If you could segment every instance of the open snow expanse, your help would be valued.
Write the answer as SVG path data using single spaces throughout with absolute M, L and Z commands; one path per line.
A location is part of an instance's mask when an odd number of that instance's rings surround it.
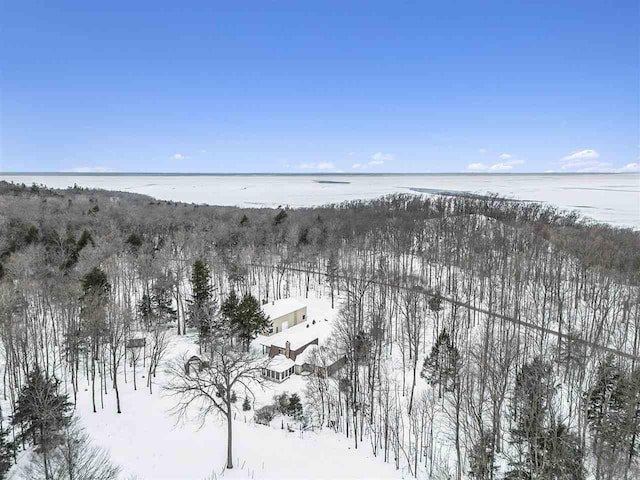
M 350 200 L 369 199 L 392 193 L 494 193 L 516 199 L 549 203 L 565 209 L 575 210 L 595 220 L 616 225 L 640 228 L 640 174 L 441 174 L 357 175 L 188 175 L 98 174 L 82 175 L 71 173 L 67 174 L 0 174 L 0 180 L 28 184 L 35 183 L 57 188 L 66 188 L 75 184 L 85 187 L 134 192 L 149 195 L 157 199 L 216 205 L 234 205 L 246 207 L 276 207 L 283 204 L 293 207 L 313 206 Z

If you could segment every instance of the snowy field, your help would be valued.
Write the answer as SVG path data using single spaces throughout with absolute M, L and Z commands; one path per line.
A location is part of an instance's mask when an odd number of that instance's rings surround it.
M 169 175 L 105 174 L 80 175 L 70 174 L 40 174 L 0 175 L 0 180 L 30 184 L 34 182 L 57 188 L 64 188 L 75 184 L 86 187 L 135 192 L 152 196 L 159 199 L 216 205 L 234 205 L 246 207 L 274 207 L 285 205 L 293 207 L 312 206 L 358 199 L 370 199 L 393 193 L 428 193 L 450 192 L 495 193 L 509 197 L 528 201 L 545 202 L 566 209 L 575 210 L 598 221 L 640 229 L 640 174 L 422 174 L 388 175 Z

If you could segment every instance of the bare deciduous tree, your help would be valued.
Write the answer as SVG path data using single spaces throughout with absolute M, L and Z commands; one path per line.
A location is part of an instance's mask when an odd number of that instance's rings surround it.
M 174 363 L 169 367 L 170 382 L 164 389 L 177 400 L 173 411 L 180 420 L 186 420 L 191 412 L 204 424 L 206 418 L 213 414 L 222 416 L 227 422 L 227 452 L 226 469 L 233 469 L 232 448 L 233 416 L 235 409 L 235 401 L 234 388 L 242 387 L 247 394 L 253 396 L 252 389 L 262 381 L 261 371 L 265 363 L 264 358 L 230 345 L 227 338 L 217 338 L 212 343 L 207 356 L 207 360 L 201 363 L 200 368 L 190 369 L 185 360 Z

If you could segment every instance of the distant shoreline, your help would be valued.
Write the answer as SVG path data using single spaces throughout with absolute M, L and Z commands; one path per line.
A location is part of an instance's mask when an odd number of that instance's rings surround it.
M 509 176 L 569 176 L 582 175 L 586 176 L 603 175 L 640 175 L 640 172 L 503 172 L 499 173 L 491 172 L 416 172 L 412 173 L 406 172 L 294 172 L 287 173 L 267 172 L 233 173 L 213 172 L 36 172 L 0 172 L 0 176 L 28 176 L 32 175 L 49 176 L 294 176 L 298 177 L 311 176 L 348 176 L 352 177 L 407 176 L 492 176 L 500 177 Z

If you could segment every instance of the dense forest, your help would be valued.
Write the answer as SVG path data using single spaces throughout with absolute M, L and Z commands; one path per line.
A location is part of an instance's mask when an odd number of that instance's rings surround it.
M 89 441 L 84 431 L 63 423 L 85 381 L 91 385 L 94 411 L 104 407 L 103 393 L 118 392 L 120 374 L 137 376 L 123 359 L 130 340 L 143 334 L 147 339 L 146 357 L 132 366 L 148 370 L 145 388 L 153 390 L 153 378 L 167 345 L 166 334 L 185 335 L 194 326 L 194 276 L 204 273 L 219 306 L 230 293 L 251 294 L 263 301 L 320 292 L 340 311 L 328 349 L 346 356 L 346 366 L 334 377 L 310 376 L 301 398 L 306 424 L 348 437 L 356 449 L 367 449 L 416 478 L 529 479 L 640 479 L 640 232 L 593 222 L 546 205 L 487 196 L 431 196 L 403 195 L 310 208 L 246 209 L 160 201 L 137 194 L 71 188 L 59 190 L 0 182 L 0 306 L 2 397 L 0 471 L 6 472 L 22 450 L 35 446 L 43 459 L 43 478 L 48 478 L 56 449 L 69 438 Z M 118 473 L 103 453 L 90 450 L 96 460 L 91 467 L 111 479 Z M 45 395 L 56 412 L 44 421 L 32 399 Z

